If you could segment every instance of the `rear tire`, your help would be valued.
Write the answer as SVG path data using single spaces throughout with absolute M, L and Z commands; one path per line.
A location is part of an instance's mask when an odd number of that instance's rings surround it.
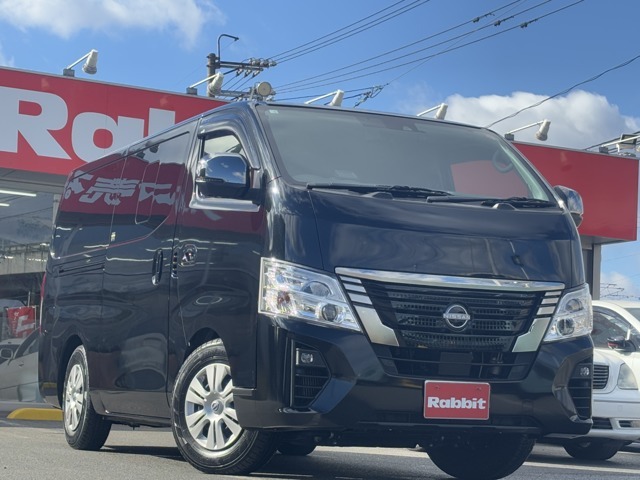
M 225 349 L 218 339 L 198 347 L 187 359 L 180 370 L 175 383 L 172 400 L 172 427 L 177 446 L 186 460 L 197 469 L 209 474 L 247 474 L 258 469 L 270 460 L 278 445 L 278 439 L 275 433 L 245 430 L 238 421 L 233 398 L 233 381 Z
M 427 445 L 420 445 L 428 454 L 433 463 L 444 472 L 459 479 L 490 480 L 502 478 L 516 471 L 525 461 L 535 445 L 535 440 L 524 435 L 516 434 L 495 434 L 483 436 L 476 436 L 465 439 L 461 438 L 457 443 L 433 446 Z
M 585 440 L 587 439 L 565 444 L 564 447 L 567 453 L 574 458 L 582 460 L 587 460 L 604 461 L 613 457 L 627 442 L 611 440 Z
M 65 436 L 68 444 L 75 449 L 96 451 L 102 448 L 110 432 L 111 423 L 94 410 L 89 393 L 89 378 L 86 354 L 84 347 L 79 345 L 73 352 L 68 363 L 65 378 L 63 396 L 63 421 Z

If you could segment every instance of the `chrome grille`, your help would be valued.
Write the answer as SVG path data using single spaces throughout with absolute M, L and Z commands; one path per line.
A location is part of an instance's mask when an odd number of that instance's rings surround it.
M 563 288 L 563 284 L 452 277 L 345 269 L 337 269 L 340 278 L 386 370 L 394 374 L 448 378 L 497 378 L 515 380 L 525 377 L 534 357 L 528 353 L 535 352 L 541 340 L 540 331 L 544 332 L 555 309 Z M 471 318 L 463 328 L 456 330 L 445 322 L 445 312 L 450 305 L 462 305 Z M 542 328 L 531 329 L 534 322 L 542 322 Z
M 597 389 L 600 390 L 605 388 L 607 384 L 609 376 L 609 366 L 604 364 L 594 364 L 593 389 Z

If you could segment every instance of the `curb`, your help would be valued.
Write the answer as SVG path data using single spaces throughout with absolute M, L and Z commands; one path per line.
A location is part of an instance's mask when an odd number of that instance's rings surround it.
M 10 413 L 7 417 L 8 419 L 29 420 L 59 421 L 62 421 L 63 415 L 61 410 L 52 408 L 20 408 Z

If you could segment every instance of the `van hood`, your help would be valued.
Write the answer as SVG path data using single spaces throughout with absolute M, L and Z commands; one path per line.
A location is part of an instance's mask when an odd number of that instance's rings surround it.
M 378 198 L 341 191 L 307 190 L 316 218 L 319 245 L 324 270 L 331 271 L 342 267 L 455 276 L 562 282 L 568 288 L 584 283 L 580 241 L 569 215 L 557 208 L 496 209 L 475 204 L 427 203 L 423 200 Z

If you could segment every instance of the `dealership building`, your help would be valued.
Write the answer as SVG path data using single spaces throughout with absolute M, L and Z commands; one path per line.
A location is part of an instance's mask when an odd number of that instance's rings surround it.
M 26 336 L 35 326 L 41 284 L 51 236 L 52 223 L 67 175 L 73 168 L 95 159 L 112 150 L 222 104 L 213 98 L 128 87 L 72 77 L 39 73 L 0 67 L 0 307 L 2 327 L 0 339 Z M 585 215 L 579 228 L 587 274 L 594 298 L 599 298 L 601 247 L 607 244 L 636 240 L 637 229 L 638 163 L 636 157 L 559 148 L 519 142 L 512 142 L 547 179 L 551 185 L 565 185 L 578 191 L 583 196 Z

